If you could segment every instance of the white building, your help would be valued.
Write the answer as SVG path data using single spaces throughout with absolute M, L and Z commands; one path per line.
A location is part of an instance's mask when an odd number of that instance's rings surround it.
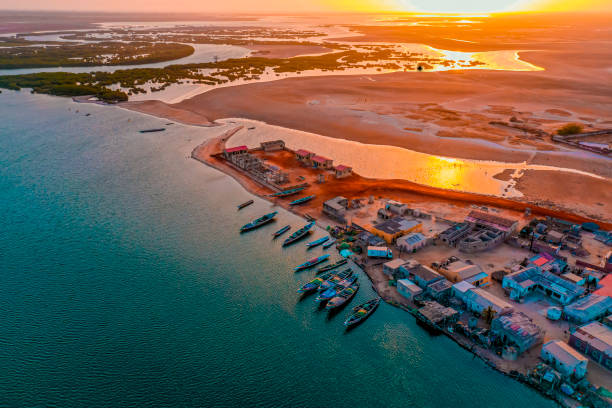
M 425 246 L 427 242 L 427 238 L 421 233 L 411 233 L 401 237 L 396 240 L 396 246 L 404 252 L 414 252 L 419 249 Z
M 573 376 L 577 379 L 581 379 L 586 375 L 588 359 L 572 348 L 567 344 L 559 340 L 552 340 L 542 346 L 541 355 L 542 359 L 553 366 L 559 372 L 568 377 Z

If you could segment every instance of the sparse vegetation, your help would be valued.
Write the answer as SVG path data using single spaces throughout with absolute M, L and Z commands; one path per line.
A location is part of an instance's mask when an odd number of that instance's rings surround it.
M 565 125 L 557 130 L 557 134 L 564 136 L 572 135 L 581 133 L 583 129 L 583 126 L 579 124 L 574 123 L 570 123 Z

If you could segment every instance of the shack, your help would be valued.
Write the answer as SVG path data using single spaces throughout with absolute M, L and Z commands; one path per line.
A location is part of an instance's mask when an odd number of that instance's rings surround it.
M 436 302 L 432 301 L 427 301 L 423 307 L 418 310 L 419 315 L 420 315 L 428 321 L 438 326 L 442 326 L 454 323 L 459 319 L 459 312 L 452 308 L 444 306 Z
M 273 141 L 265 141 L 260 143 L 260 145 L 261 149 L 265 152 L 270 152 L 284 150 L 285 148 L 285 142 L 282 140 L 275 140 Z
M 401 275 L 400 268 L 408 262 L 400 258 L 392 260 L 383 264 L 383 273 L 389 277 L 389 278 L 396 279 Z
M 438 301 L 441 301 L 449 298 L 451 294 L 452 285 L 453 284 L 446 279 L 442 279 L 428 285 L 426 291 L 430 296 Z
M 420 264 L 413 265 L 404 265 L 399 268 L 406 276 L 417 284 L 420 288 L 426 289 L 428 285 L 444 278 L 439 274 L 435 271 L 428 267 Z
M 401 279 L 397 281 L 397 289 L 400 294 L 413 302 L 415 296 L 419 295 L 424 292 L 420 287 L 410 280 L 406 279 Z
M 534 323 L 532 319 L 522 312 L 514 312 L 495 318 L 492 322 L 491 327 L 491 331 L 501 339 L 506 344 L 514 345 L 517 349 L 519 354 L 524 352 L 542 341 L 544 334 L 541 328 Z
M 580 379 L 585 377 L 587 370 L 588 359 L 573 349 L 568 345 L 560 340 L 551 340 L 542 346 L 541 354 L 541 358 L 552 366 L 564 376 L 570 378 Z
M 322 212 L 330 217 L 340 221 L 345 222 L 345 218 L 346 212 L 348 205 L 348 199 L 342 196 L 338 196 L 323 203 L 323 208 Z
M 246 145 L 240 145 L 242 146 L 238 146 L 231 148 L 225 148 L 223 151 L 223 155 L 226 160 L 230 160 L 232 156 L 235 156 L 243 154 L 248 153 L 248 149 Z
M 302 149 L 300 149 L 295 152 L 296 156 L 296 159 L 300 162 L 305 165 L 310 166 L 312 165 L 312 159 L 315 155 L 315 153 Z
M 339 165 L 334 168 L 335 173 L 335 177 L 338 179 L 348 177 L 352 174 L 352 168 L 348 166 L 343 165 Z
M 312 166 L 315 168 L 324 169 L 328 170 L 333 168 L 333 160 L 322 156 L 316 155 L 311 158 Z

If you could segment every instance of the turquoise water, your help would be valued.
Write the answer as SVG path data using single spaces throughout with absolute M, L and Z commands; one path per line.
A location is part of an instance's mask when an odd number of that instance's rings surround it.
M 248 234 L 237 234 L 238 227 L 271 209 L 271 204 L 261 200 L 239 213 L 234 206 L 251 198 L 234 180 L 187 157 L 192 148 L 203 140 L 203 129 L 173 125 L 161 133 L 139 134 L 138 129 L 162 126 L 166 121 L 107 107 L 77 104 L 64 99 L 4 91 L 0 96 L 0 214 L 0 407 L 108 407 L 131 406 L 229 407 L 238 406 L 277 407 L 374 407 L 554 407 L 553 403 L 524 386 L 497 373 L 443 336 L 432 337 L 407 314 L 385 304 L 363 325 L 347 333 L 341 323 L 348 309 L 330 318 L 308 298 L 300 301 L 294 290 L 313 273 L 293 273 L 290 268 L 323 251 L 319 247 L 307 254 L 303 244 L 284 249 L 270 239 L 271 232 L 290 222 L 295 228 L 304 222 L 282 210 L 275 223 Z M 364 277 L 354 304 L 373 296 L 368 281 Z

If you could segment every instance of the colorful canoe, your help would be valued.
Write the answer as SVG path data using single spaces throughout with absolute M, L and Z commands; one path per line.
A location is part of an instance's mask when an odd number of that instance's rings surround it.
M 329 310 L 339 307 L 349 302 L 354 297 L 357 292 L 359 288 L 359 282 L 355 282 L 340 292 L 334 297 L 329 300 L 326 305 L 326 309 Z
M 350 286 L 357 281 L 357 276 L 352 276 L 336 284 L 335 286 L 325 290 L 325 291 L 320 292 L 315 301 L 320 303 L 325 302 L 335 297 L 346 288 Z
M 352 312 L 345 321 L 344 324 L 345 326 L 350 327 L 358 324 L 362 322 L 368 318 L 376 309 L 381 302 L 381 298 L 379 296 L 378 298 L 372 299 L 354 308 L 353 308 Z
M 294 205 L 299 205 L 307 202 L 315 198 L 316 196 L 314 195 L 310 195 L 312 196 L 308 196 L 300 198 L 289 203 L 289 205 L 293 206 Z
M 273 234 L 273 237 L 276 238 L 288 231 L 291 227 L 290 225 L 286 225 L 277 231 Z
M 331 238 L 328 236 L 326 236 L 311 242 L 307 244 L 308 249 L 309 248 L 313 248 L 319 245 L 323 244 L 329 240 Z
M 286 246 L 291 244 L 299 240 L 308 234 L 310 230 L 314 227 L 315 223 L 314 222 L 310 222 L 303 227 L 296 231 L 292 234 L 283 242 L 283 246 Z
M 238 210 L 240 210 L 254 203 L 254 200 L 249 200 L 239 205 L 238 206 Z
M 329 258 L 330 254 L 326 254 L 312 259 L 301 264 L 294 268 L 294 271 L 301 271 L 301 270 L 310 268 L 325 261 Z
M 349 268 L 346 269 L 334 275 L 330 278 L 324 282 L 322 283 L 318 289 L 319 291 L 323 291 L 335 286 L 338 283 L 352 276 L 353 275 L 353 271 Z
M 270 195 L 272 197 L 284 197 L 296 194 L 304 190 L 307 187 L 297 187 L 299 188 L 295 188 L 275 193 Z
M 327 249 L 336 243 L 337 241 L 338 240 L 334 239 L 323 244 L 323 249 Z
M 317 277 L 308 282 L 300 287 L 297 292 L 300 293 L 306 293 L 314 291 L 325 281 L 333 276 L 332 272 L 329 272 L 325 274 Z
M 277 212 L 272 212 L 254 220 L 251 222 L 241 227 L 240 232 L 244 232 L 247 231 L 252 230 L 259 227 L 272 221 L 277 214 Z
M 348 260 L 345 258 L 343 258 L 333 264 L 327 265 L 322 267 L 317 270 L 317 274 L 333 270 L 347 263 Z

